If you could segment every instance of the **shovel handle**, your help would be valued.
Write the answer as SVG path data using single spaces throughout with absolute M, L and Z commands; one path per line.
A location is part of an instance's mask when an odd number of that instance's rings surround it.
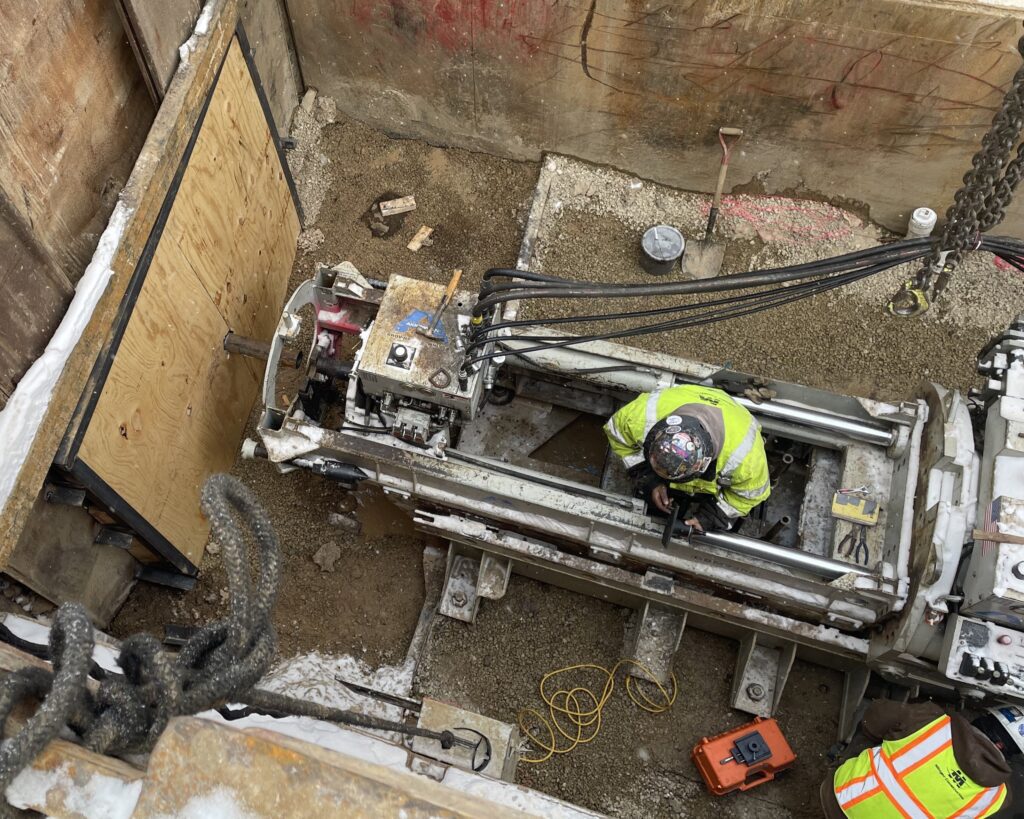
M 718 202 L 718 197 L 716 196 L 715 204 L 713 204 L 709 211 L 705 234 L 705 239 L 710 238 L 716 224 L 719 209 Z
M 709 238 L 715 226 L 720 205 L 728 168 L 732 146 L 727 137 L 735 137 L 733 144 L 741 138 L 744 133 L 740 128 L 719 128 L 718 137 L 722 150 L 722 158 L 716 187 L 711 209 L 710 208 L 705 235 L 705 239 Z

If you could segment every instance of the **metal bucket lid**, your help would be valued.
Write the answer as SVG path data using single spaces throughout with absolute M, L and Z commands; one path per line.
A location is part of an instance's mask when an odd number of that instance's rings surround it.
M 685 246 L 685 240 L 680 231 L 671 226 L 662 224 L 651 227 L 643 234 L 641 245 L 644 252 L 650 259 L 659 262 L 669 262 L 677 260 L 682 256 Z

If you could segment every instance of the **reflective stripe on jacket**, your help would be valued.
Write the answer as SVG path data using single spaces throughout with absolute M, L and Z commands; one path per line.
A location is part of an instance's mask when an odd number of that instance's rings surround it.
M 883 742 L 881 746 L 868 749 L 842 765 L 836 772 L 833 783 L 837 801 L 846 815 L 852 819 L 930 819 L 934 817 L 965 819 L 982 819 L 998 810 L 1007 795 L 1005 785 L 987 788 L 976 784 L 962 772 L 954 755 L 950 717 L 942 716 L 904 739 Z
M 628 469 L 644 462 L 643 447 L 646 436 L 657 422 L 672 414 L 686 415 L 686 405 L 698 405 L 715 409 L 720 412 L 724 431 L 724 441 L 714 465 L 714 474 L 709 480 L 697 479 L 678 484 L 670 484 L 672 488 L 692 493 L 706 493 L 716 497 L 720 508 L 729 518 L 745 516 L 771 493 L 767 462 L 759 425 L 749 412 L 721 390 L 693 385 L 685 385 L 643 394 L 621 408 L 609 419 L 604 428 L 612 450 L 622 458 Z

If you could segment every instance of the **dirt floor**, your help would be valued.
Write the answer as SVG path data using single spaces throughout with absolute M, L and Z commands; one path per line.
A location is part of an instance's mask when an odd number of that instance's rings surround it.
M 819 815 L 817 789 L 825 770 L 824 752 L 834 743 L 843 676 L 838 672 L 800 662 L 795 663 L 777 717 L 801 762 L 786 775 L 785 786 L 766 786 L 741 795 L 717 799 L 708 795 L 689 754 L 700 738 L 720 733 L 752 719 L 728 707 L 737 643 L 702 631 L 686 630 L 674 664 L 679 694 L 670 712 L 650 715 L 633 704 L 620 684 L 605 708 L 600 732 L 594 741 L 539 765 L 520 764 L 518 781 L 588 808 L 619 817 L 774 817 Z M 485 601 L 473 626 L 438 617 L 420 668 L 420 684 L 424 694 L 450 700 L 503 721 L 515 722 L 522 708 L 545 709 L 537 688 L 543 673 L 578 663 L 592 663 L 610 668 L 623 656 L 623 634 L 630 611 L 606 602 L 516 576 L 502 601 Z M 600 688 L 603 680 L 595 673 L 576 672 L 565 681 Z
M 291 284 L 309 277 L 318 265 L 351 261 L 364 275 L 383 279 L 396 272 L 445 283 L 456 267 L 465 270 L 464 283 L 471 289 L 486 268 L 515 264 L 539 166 L 390 138 L 335 115 L 331 101 L 315 100 L 299 109 L 291 132 L 298 144 L 290 156 L 307 218 Z M 542 765 L 521 765 L 519 782 L 614 816 L 817 816 L 817 785 L 825 772 L 823 753 L 834 742 L 842 680 L 838 673 L 797 662 L 778 716 L 800 759 L 784 786 L 769 785 L 742 796 L 714 800 L 704 791 L 688 755 L 695 741 L 750 719 L 727 707 L 737 644 L 690 629 L 676 658 L 679 700 L 667 715 L 643 714 L 617 689 L 607 708 L 601 734 L 593 743 Z M 356 655 L 374 666 L 403 659 L 423 603 L 422 542 L 402 512 L 373 490 L 348 495 L 321 479 L 298 473 L 280 476 L 266 463 L 238 461 L 233 470 L 267 505 L 285 551 L 284 579 L 276 613 L 282 657 L 313 651 Z M 988 327 L 1024 304 L 1017 276 L 986 269 L 984 286 L 967 287 L 973 302 L 915 323 L 887 319 L 880 307 L 888 282 L 857 297 L 846 292 L 755 318 L 669 338 L 650 337 L 640 344 L 796 381 L 883 397 L 909 396 L 920 377 L 932 377 L 958 387 L 972 383 L 971 360 Z M 424 692 L 512 723 L 523 707 L 542 707 L 536 687 L 543 673 L 574 662 L 613 664 L 621 655 L 626 611 L 614 605 L 515 577 L 504 600 L 485 603 L 473 627 L 439 617 L 421 657 L 419 688 Z M 561 214 L 536 248 L 543 269 L 615 280 L 640 278 L 635 252 L 639 224 L 657 214 L 692 232 L 699 230 L 704 199 L 614 177 L 603 192 L 587 174 L 615 174 L 598 168 L 566 181 Z M 816 205 L 782 230 L 813 239 L 803 251 L 777 241 L 778 215 L 744 219 L 734 202 L 724 210 L 723 231 L 733 239 L 730 266 L 781 264 L 798 252 L 817 257 L 878 240 L 876 231 L 853 214 Z M 165 623 L 200 624 L 224 611 L 226 582 L 215 544 L 210 544 L 196 589 L 188 594 L 140 585 L 111 628 L 117 637 L 144 629 L 159 633 Z M 371 233 L 369 207 L 383 197 L 415 195 L 418 208 L 394 223 L 382 239 Z M 405 245 L 422 224 L 435 227 L 434 244 L 413 254 Z

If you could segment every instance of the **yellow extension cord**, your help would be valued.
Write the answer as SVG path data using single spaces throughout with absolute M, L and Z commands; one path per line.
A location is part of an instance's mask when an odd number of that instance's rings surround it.
M 640 708 L 650 713 L 659 714 L 669 710 L 675 702 L 677 691 L 676 677 L 672 674 L 670 690 L 655 680 L 649 669 L 641 663 L 630 659 L 622 659 L 610 670 L 602 666 L 587 663 L 568 666 L 551 671 L 542 677 L 539 688 L 541 698 L 548 707 L 547 718 L 535 709 L 523 709 L 518 716 L 519 727 L 523 736 L 544 752 L 541 757 L 520 757 L 520 762 L 536 764 L 549 760 L 552 756 L 568 753 L 580 745 L 592 742 L 600 732 L 603 710 L 614 690 L 616 673 L 624 666 L 633 665 L 646 674 L 660 694 L 660 702 L 648 697 L 638 686 L 638 682 L 631 676 L 626 677 L 625 688 L 630 699 Z M 605 681 L 599 696 L 591 689 L 584 686 L 561 688 L 549 694 L 544 685 L 555 676 L 582 670 L 595 671 L 604 676 Z M 529 723 L 531 716 L 547 733 L 546 741 L 537 735 Z M 564 747 L 558 747 L 558 734 L 569 743 Z M 569 728 L 563 727 L 564 722 L 569 722 Z

